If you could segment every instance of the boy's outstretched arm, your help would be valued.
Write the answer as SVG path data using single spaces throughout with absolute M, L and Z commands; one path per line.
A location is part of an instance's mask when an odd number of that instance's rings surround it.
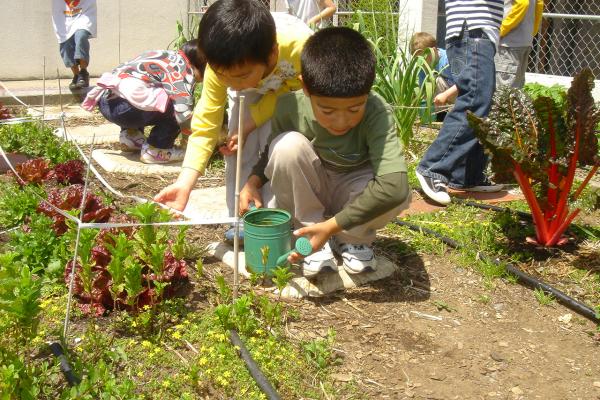
M 199 171 L 189 168 L 184 167 L 181 172 L 176 181 L 163 189 L 155 196 L 153 200 L 159 203 L 161 203 L 179 211 L 183 211 L 189 199 L 192 190 L 199 176 L 201 175 Z

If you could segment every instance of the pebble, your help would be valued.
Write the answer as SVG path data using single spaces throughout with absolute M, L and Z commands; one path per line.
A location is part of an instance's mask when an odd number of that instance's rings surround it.
M 508 342 L 502 341 L 501 341 L 497 344 L 501 347 L 507 347 L 509 346 Z
M 600 388 L 600 381 L 595 381 L 593 384 L 594 387 Z
M 524 393 L 522 389 L 521 389 L 517 386 L 516 386 L 511 389 L 511 392 L 516 395 L 522 395 Z
M 492 352 L 490 355 L 492 359 L 498 362 L 501 362 L 505 360 L 505 358 L 500 354 L 496 352 Z

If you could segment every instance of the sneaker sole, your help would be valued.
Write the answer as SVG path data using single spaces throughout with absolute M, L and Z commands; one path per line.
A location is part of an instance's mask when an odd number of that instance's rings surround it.
M 438 203 L 442 205 L 447 205 L 451 203 L 451 199 L 450 197 L 446 192 L 446 194 L 448 198 L 441 199 L 437 199 L 435 198 L 436 194 L 432 192 L 432 194 L 428 193 L 429 192 L 429 188 L 426 182 L 424 177 L 418 173 L 416 173 L 416 176 L 418 180 L 422 190 L 426 196 L 437 203 Z
M 350 268 L 345 264 L 343 266 L 345 271 L 349 274 L 354 275 L 360 274 L 366 272 L 372 272 L 376 271 L 376 267 L 371 266 L 367 266 L 361 270 L 360 271 L 354 270 Z
M 475 187 L 460 189 L 455 189 L 458 190 L 469 192 L 488 193 L 492 193 L 499 192 L 503 190 L 504 190 L 504 186 L 488 187 L 483 186 L 479 187 Z

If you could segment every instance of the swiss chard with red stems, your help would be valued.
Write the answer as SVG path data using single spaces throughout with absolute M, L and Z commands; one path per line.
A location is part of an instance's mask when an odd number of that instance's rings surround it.
M 598 140 L 594 130 L 600 119 L 600 111 L 591 94 L 594 84 L 594 77 L 588 68 L 576 75 L 567 94 L 566 106 L 562 107 L 549 97 L 540 97 L 533 101 L 521 90 L 506 87 L 498 88 L 492 108 L 487 118 L 482 119 L 469 112 L 468 119 L 476 135 L 486 150 L 492 157 L 497 169 L 504 169 L 513 173 L 531 210 L 536 232 L 536 242 L 544 246 L 554 246 L 561 243 L 562 235 L 581 209 L 573 205 L 600 165 L 600 158 L 598 154 Z M 574 187 L 575 172 L 578 166 L 591 166 L 587 176 L 578 186 Z

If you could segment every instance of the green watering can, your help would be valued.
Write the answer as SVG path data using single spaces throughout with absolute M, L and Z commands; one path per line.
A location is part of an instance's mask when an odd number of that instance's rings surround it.
M 294 251 L 304 256 L 309 255 L 313 249 L 308 239 L 303 237 L 297 239 L 293 250 L 292 247 L 291 218 L 290 213 L 282 209 L 268 208 L 258 208 L 251 206 L 250 211 L 243 216 L 244 226 L 244 241 L 245 261 L 247 269 L 254 273 L 272 276 L 275 268 L 288 265 L 287 257 Z

